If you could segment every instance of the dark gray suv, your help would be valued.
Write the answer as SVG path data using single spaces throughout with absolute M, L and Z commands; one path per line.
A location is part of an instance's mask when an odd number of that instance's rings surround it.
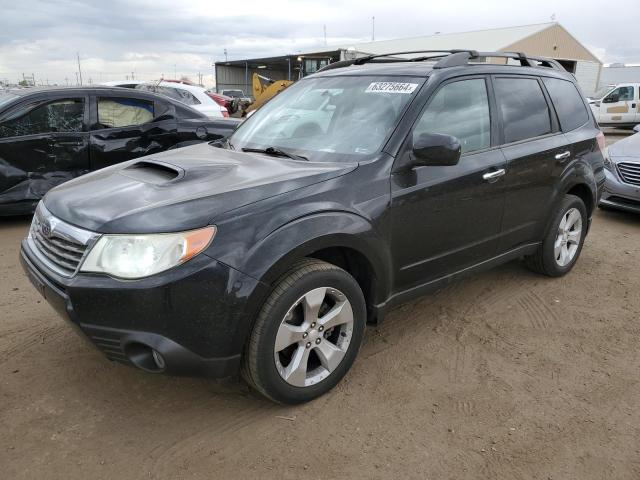
M 407 60 L 396 54 L 334 64 L 297 82 L 264 105 L 225 141 L 193 146 L 124 163 L 75 179 L 49 192 L 39 206 L 20 257 L 37 290 L 109 358 L 151 372 L 221 376 L 241 372 L 250 385 L 268 398 L 285 403 L 302 403 L 323 394 L 336 385 L 354 363 L 367 323 L 380 322 L 391 308 L 470 273 L 520 257 L 533 270 L 553 277 L 567 274 L 577 261 L 604 183 L 604 139 L 572 76 L 552 60 L 529 58 L 521 54 L 454 51 L 426 52 Z M 480 59 L 495 56 L 515 61 L 517 65 L 478 63 Z

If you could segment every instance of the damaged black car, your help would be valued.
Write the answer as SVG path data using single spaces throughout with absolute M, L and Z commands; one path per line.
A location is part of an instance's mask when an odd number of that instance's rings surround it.
M 171 99 L 148 92 L 105 87 L 65 88 L 50 87 L 6 91 L 0 92 L 0 215 L 19 215 L 32 213 L 38 202 L 48 190 L 72 178 L 124 161 L 182 146 L 224 138 L 233 132 L 239 121 L 231 119 L 212 120 L 199 112 Z

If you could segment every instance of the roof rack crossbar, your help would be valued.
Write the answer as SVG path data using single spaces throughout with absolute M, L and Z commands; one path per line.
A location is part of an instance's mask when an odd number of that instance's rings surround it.
M 544 67 L 559 70 L 565 70 L 563 66 L 556 60 L 551 58 L 534 56 L 529 56 L 522 52 L 480 52 L 475 50 L 457 49 L 452 50 L 421 50 L 397 52 L 382 54 L 370 55 L 350 60 L 345 60 L 332 63 L 319 70 L 322 71 L 346 67 L 353 65 L 361 65 L 373 61 L 382 63 L 399 62 L 416 62 L 421 61 L 438 60 L 432 68 L 437 69 L 468 65 L 469 60 L 483 58 L 510 58 L 519 61 L 521 66 L 530 67 Z M 425 54 L 423 53 L 434 54 L 434 55 L 423 56 L 412 58 L 396 58 L 400 55 L 417 54 Z

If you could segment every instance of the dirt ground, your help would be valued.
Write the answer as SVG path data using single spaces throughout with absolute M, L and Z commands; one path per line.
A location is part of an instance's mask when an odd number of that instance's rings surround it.
M 598 210 L 579 262 L 568 276 L 555 280 L 532 274 L 515 262 L 465 280 L 394 311 L 379 329 L 370 328 L 354 368 L 333 392 L 307 405 L 284 408 L 256 398 L 236 379 L 217 381 L 149 375 L 108 361 L 98 351 L 81 340 L 36 293 L 22 273 L 17 260 L 20 240 L 28 228 L 28 219 L 0 220 L 0 479 L 60 479 L 308 479 L 352 478 L 357 479 L 640 479 L 640 216 Z

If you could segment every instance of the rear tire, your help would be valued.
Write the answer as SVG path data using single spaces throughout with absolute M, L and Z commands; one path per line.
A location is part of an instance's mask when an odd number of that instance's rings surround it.
M 567 274 L 574 266 L 581 252 L 588 225 L 587 211 L 584 203 L 578 196 L 566 194 L 552 215 L 550 225 L 542 243 L 535 254 L 524 257 L 524 264 L 533 271 L 552 277 L 558 277 Z
M 250 386 L 262 395 L 276 402 L 287 404 L 296 404 L 309 401 L 331 390 L 345 375 L 355 360 L 363 337 L 366 320 L 366 305 L 362 291 L 353 277 L 337 266 L 316 259 L 306 259 L 295 264 L 278 282 L 261 309 L 246 347 L 243 359 L 242 375 Z

